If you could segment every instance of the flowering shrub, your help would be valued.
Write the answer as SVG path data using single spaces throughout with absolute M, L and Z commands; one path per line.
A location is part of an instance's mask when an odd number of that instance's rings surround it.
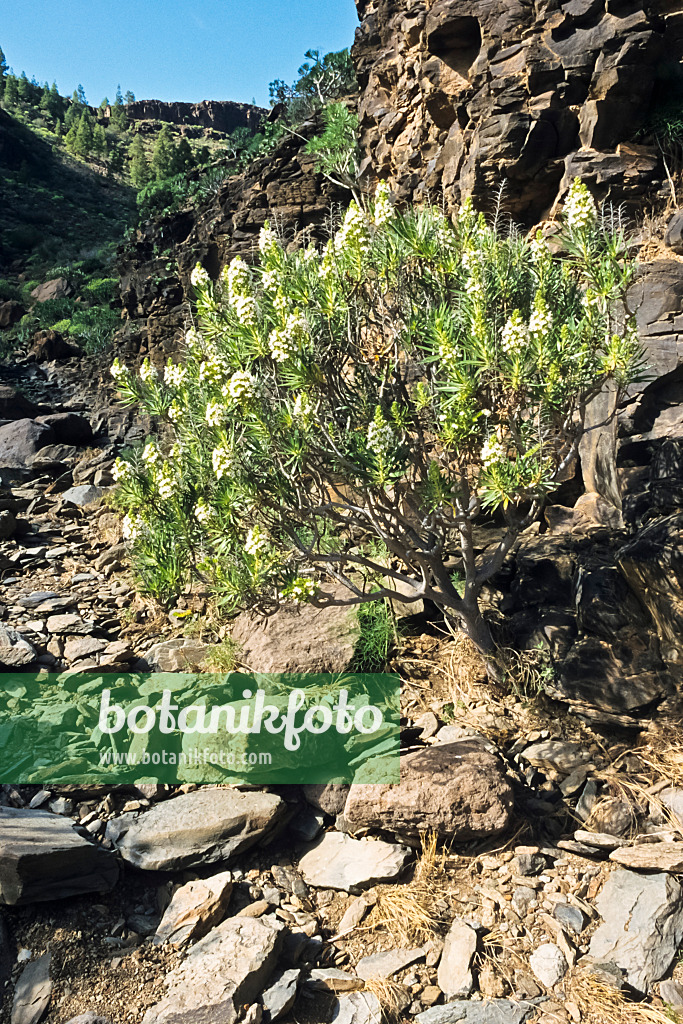
M 364 208 L 352 201 L 338 230 L 324 247 L 286 251 L 268 226 L 262 230 L 257 264 L 233 260 L 214 284 L 199 266 L 192 278 L 196 293 L 196 325 L 186 333 L 184 362 L 157 374 L 147 361 L 136 376 L 116 362 L 111 370 L 125 399 L 169 420 L 169 442 L 156 441 L 116 462 L 119 499 L 140 571 L 171 553 L 179 575 L 165 581 L 168 594 L 194 576 L 210 582 L 219 599 L 230 607 L 246 604 L 270 610 L 286 599 L 324 603 L 327 580 L 344 583 L 351 604 L 391 596 L 404 603 L 429 598 L 463 626 L 482 651 L 491 655 L 493 642 L 477 606 L 482 587 L 497 574 L 518 533 L 529 525 L 576 455 L 587 404 L 608 382 L 622 390 L 638 375 L 642 350 L 623 297 L 632 274 L 620 236 L 607 230 L 585 186 L 576 181 L 568 197 L 560 255 L 554 254 L 540 235 L 530 240 L 487 224 L 467 200 L 453 220 L 431 207 L 396 212 L 385 184 Z M 475 558 L 472 527 L 482 513 L 498 515 L 506 530 L 497 548 Z M 444 563 L 456 553 L 465 585 L 456 585 Z

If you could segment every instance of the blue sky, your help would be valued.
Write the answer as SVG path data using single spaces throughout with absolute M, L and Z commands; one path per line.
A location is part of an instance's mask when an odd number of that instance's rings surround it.
M 96 106 L 106 94 L 112 100 L 119 82 L 124 92 L 129 89 L 140 99 L 182 100 L 225 99 L 268 105 L 268 83 L 277 77 L 292 82 L 308 48 L 329 52 L 351 46 L 357 21 L 354 0 L 141 0 L 117 0 L 112 5 L 98 0 L 4 0 L 0 25 L 0 46 L 16 75 L 25 70 L 29 78 L 56 80 L 61 94 L 69 95 L 82 82 L 89 102 Z

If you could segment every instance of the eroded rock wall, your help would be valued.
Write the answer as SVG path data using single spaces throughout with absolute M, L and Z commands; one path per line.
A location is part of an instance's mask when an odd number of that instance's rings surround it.
M 498 186 L 506 182 L 505 208 L 528 225 L 544 217 L 575 174 L 580 174 L 600 197 L 634 203 L 657 196 L 666 177 L 657 148 L 633 142 L 657 99 L 679 85 L 683 12 L 667 0 L 538 0 L 526 3 L 516 0 L 356 0 L 360 22 L 353 53 L 361 86 L 360 113 L 363 143 L 373 175 L 388 179 L 399 195 L 408 199 L 443 194 L 449 206 L 457 204 L 462 195 L 473 195 L 483 204 L 489 203 Z
M 129 118 L 134 121 L 151 119 L 178 125 L 196 125 L 223 133 L 230 133 L 240 127 L 246 127 L 254 130 L 258 128 L 261 118 L 268 111 L 257 106 L 229 101 L 206 100 L 198 103 L 180 102 L 167 102 L 151 99 L 153 100 L 139 100 L 127 105 L 126 110 Z M 110 116 L 111 108 L 107 108 L 107 116 Z

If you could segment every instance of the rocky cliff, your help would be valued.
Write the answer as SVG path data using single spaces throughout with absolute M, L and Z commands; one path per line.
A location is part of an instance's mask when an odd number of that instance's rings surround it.
M 206 100 L 199 103 L 177 102 L 166 102 L 151 99 L 135 101 L 126 107 L 127 114 L 132 121 L 145 120 L 156 120 L 177 125 L 195 125 L 228 134 L 241 127 L 257 130 L 261 119 L 268 111 L 257 106 L 229 101 Z M 107 108 L 106 115 L 110 116 L 111 108 Z
M 574 175 L 581 175 L 600 197 L 635 204 L 658 196 L 665 176 L 658 149 L 634 141 L 652 109 L 680 88 L 683 45 L 683 13 L 665 0 L 534 0 L 356 0 L 361 26 L 357 31 L 353 54 L 361 86 L 360 113 L 363 142 L 373 173 L 389 180 L 403 198 L 443 194 L 449 206 L 458 203 L 462 194 L 472 194 L 485 206 L 502 182 L 506 185 L 506 208 L 528 224 L 543 218 Z

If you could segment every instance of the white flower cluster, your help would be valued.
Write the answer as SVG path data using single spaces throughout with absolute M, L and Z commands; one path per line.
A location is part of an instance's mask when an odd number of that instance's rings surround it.
M 550 311 L 544 298 L 539 294 L 535 299 L 528 327 L 529 336 L 533 340 L 538 340 L 548 336 L 553 327 L 553 319 Z
M 266 536 L 263 535 L 257 526 L 249 530 L 245 542 L 245 551 L 253 557 L 257 557 L 269 548 L 269 542 Z
M 169 361 L 165 367 L 164 372 L 164 382 L 168 385 L 174 388 L 178 388 L 182 387 L 186 377 L 187 372 L 185 367 L 175 364 Z
M 268 270 L 263 272 L 262 277 L 262 283 L 263 289 L 267 292 L 275 292 L 279 286 L 281 274 L 276 270 Z
M 545 239 L 543 237 L 539 229 L 529 243 L 529 250 L 533 264 L 539 264 L 550 257 L 550 250 Z
M 485 468 L 501 462 L 505 460 L 507 455 L 505 447 L 500 440 L 493 436 L 486 439 L 481 449 L 480 456 L 482 464 Z
M 202 345 L 202 340 L 197 330 L 193 326 L 185 332 L 185 344 L 190 352 L 196 352 L 201 351 Z
M 485 290 L 483 280 L 478 272 L 474 275 L 469 277 L 465 285 L 465 292 L 475 301 L 483 302 L 485 298 Z
M 110 368 L 110 372 L 113 378 L 118 381 L 127 378 L 129 374 L 128 369 L 122 364 L 118 358 L 115 358 Z
M 388 222 L 394 216 L 394 206 L 391 197 L 389 188 L 387 182 L 379 182 L 376 188 L 373 216 L 373 219 L 376 226 L 380 226 Z
M 129 462 L 117 457 L 112 468 L 112 476 L 115 482 L 121 482 L 127 480 L 134 479 L 136 474 L 132 465 Z
M 335 236 L 334 245 L 337 252 L 342 252 L 347 249 L 357 249 L 362 250 L 367 248 L 369 244 L 368 226 L 365 216 L 356 203 L 352 201 L 348 208 L 342 225 Z
M 287 316 L 284 327 L 272 330 L 268 340 L 272 358 L 278 362 L 283 362 L 298 351 L 310 339 L 306 319 L 299 311 L 295 310 Z
M 162 455 L 154 441 L 148 441 L 142 452 L 142 461 L 148 466 L 154 466 L 162 461 Z
M 239 370 L 234 373 L 223 390 L 223 394 L 231 400 L 237 402 L 255 397 L 257 390 L 256 379 L 247 371 Z
M 450 343 L 444 342 L 439 345 L 439 356 L 446 367 L 454 367 L 457 365 L 459 354 L 458 349 Z
M 209 276 L 206 270 L 202 267 L 200 263 L 197 263 L 193 269 L 190 277 L 191 283 L 194 288 L 201 288 L 205 287 L 209 284 L 210 280 Z
M 575 229 L 583 229 L 591 226 L 597 220 L 597 211 L 595 203 L 585 184 L 577 177 L 572 181 L 564 206 L 564 214 L 568 227 Z
M 227 366 L 215 356 L 201 362 L 199 369 L 198 378 L 198 382 L 216 386 L 221 384 L 225 378 Z
M 171 421 L 175 423 L 179 422 L 183 415 L 183 410 L 182 406 L 178 401 L 174 400 L 168 408 L 168 416 Z
M 139 373 L 140 379 L 145 383 L 150 383 L 158 378 L 158 370 L 150 362 L 149 358 L 145 358 L 140 368 Z
M 294 418 L 306 419 L 313 413 L 313 405 L 309 397 L 306 393 L 302 392 L 296 396 L 292 409 L 292 414 Z
M 318 584 L 312 580 L 302 577 L 298 577 L 287 587 L 286 591 L 280 592 L 280 599 L 290 598 L 297 604 L 303 603 L 315 595 L 319 589 Z
M 224 423 L 227 417 L 227 410 L 220 402 L 214 401 L 208 401 L 205 412 L 205 419 L 208 425 L 212 427 L 219 427 Z
M 177 490 L 177 476 L 169 462 L 164 461 L 155 474 L 155 480 L 159 496 L 164 500 L 169 500 L 174 497 Z
M 393 429 L 389 423 L 380 423 L 375 419 L 368 425 L 367 436 L 367 446 L 379 456 L 386 456 L 396 443 L 396 436 Z
M 122 522 L 122 533 L 124 540 L 135 541 L 141 534 L 144 527 L 144 521 L 139 517 L 131 516 L 126 514 Z
M 223 276 L 227 285 L 229 298 L 232 304 L 238 295 L 249 295 L 251 279 L 249 268 L 245 262 L 239 257 L 235 257 L 223 271 Z
M 194 509 L 194 515 L 198 522 L 205 525 L 212 517 L 212 509 L 201 499 L 200 499 Z
M 237 318 L 242 325 L 248 327 L 255 327 L 257 323 L 257 317 L 258 309 L 256 301 L 252 296 L 246 295 L 236 295 L 234 299 L 233 304 Z
M 276 234 L 270 227 L 268 222 L 260 229 L 258 246 L 260 251 L 266 259 L 271 255 L 275 255 L 278 251 L 280 247 L 278 238 Z
M 221 446 L 214 449 L 212 453 L 212 465 L 214 473 L 219 480 L 225 475 L 231 472 L 234 466 L 235 461 L 232 451 L 225 446 Z
M 529 330 L 523 319 L 519 310 L 515 310 L 503 328 L 501 334 L 501 343 L 504 352 L 509 353 L 519 351 L 527 346 L 529 339 Z

